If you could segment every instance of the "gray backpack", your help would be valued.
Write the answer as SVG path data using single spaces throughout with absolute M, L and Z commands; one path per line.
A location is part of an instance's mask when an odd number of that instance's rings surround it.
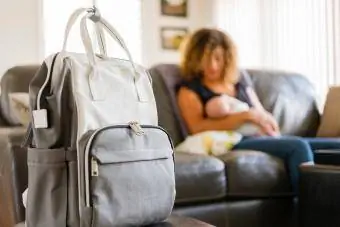
M 111 25 L 91 9 L 78 9 L 71 16 L 66 29 L 64 47 L 62 51 L 47 58 L 31 82 L 29 88 L 30 104 L 32 119 L 25 142 L 28 146 L 28 190 L 26 214 L 26 227 L 105 227 L 135 225 L 145 225 L 164 221 L 170 214 L 174 205 L 175 191 L 173 148 L 169 135 L 158 124 L 157 111 L 149 74 L 146 70 L 132 61 L 131 56 L 122 38 Z M 101 50 L 105 50 L 105 42 L 101 38 L 104 30 L 126 51 L 129 60 L 106 57 L 106 51 L 101 51 L 101 55 L 95 54 L 87 27 L 87 21 L 92 21 L 99 32 Z M 81 37 L 87 54 L 78 54 L 65 51 L 68 34 L 72 26 L 80 15 L 84 15 L 80 22 Z

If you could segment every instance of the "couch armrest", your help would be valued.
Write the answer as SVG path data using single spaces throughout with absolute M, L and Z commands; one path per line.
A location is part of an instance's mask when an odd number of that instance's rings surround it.
M 340 218 L 339 214 L 340 204 L 340 196 L 339 192 L 340 184 L 340 166 L 322 165 L 316 165 L 314 166 L 304 166 L 300 168 L 301 175 L 300 179 L 299 196 L 299 218 L 300 226 L 304 227 L 329 226 L 329 227 L 336 226 L 340 226 Z
M 251 198 L 279 196 L 291 196 L 292 194 L 290 182 L 283 162 L 279 159 L 262 152 L 256 151 L 247 151 L 239 150 L 237 151 L 233 151 L 219 157 L 226 165 L 227 185 L 227 194 L 229 198 L 236 197 L 247 197 Z
M 0 128 L 0 213 L 1 211 L 0 220 L 0 226 L 13 226 L 17 223 L 25 220 L 24 214 L 25 214 L 24 208 L 22 204 L 21 194 L 27 186 L 27 156 L 26 149 L 20 147 L 23 138 L 26 130 L 23 128 L 19 127 L 17 128 Z
M 316 164 L 327 165 L 329 165 L 340 166 L 340 150 L 335 150 L 315 150 L 314 153 L 314 159 Z

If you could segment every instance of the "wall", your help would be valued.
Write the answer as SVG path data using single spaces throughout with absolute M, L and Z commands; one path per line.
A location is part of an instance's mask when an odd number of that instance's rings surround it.
M 143 42 L 143 64 L 148 67 L 158 63 L 178 63 L 179 59 L 179 53 L 175 51 L 163 50 L 161 48 L 161 44 L 160 35 L 159 31 L 161 26 L 181 26 L 188 27 L 190 32 L 196 29 L 204 26 L 208 26 L 212 25 L 213 19 L 212 15 L 213 7 L 213 0 L 190 0 L 188 7 L 188 17 L 184 19 L 173 17 L 169 17 L 161 16 L 160 9 L 160 0 L 144 0 L 142 6 L 142 20 L 143 32 L 142 36 Z
M 0 15 L 0 29 L 1 33 L 0 40 L 0 49 L 2 56 L 0 63 L 0 76 L 10 67 L 21 64 L 29 64 L 40 63 L 44 55 L 43 45 L 38 45 L 43 43 L 42 27 L 43 27 L 42 14 L 41 0 L 3 0 L 1 4 Z M 166 51 L 161 49 L 161 43 L 159 30 L 161 26 L 184 26 L 189 28 L 189 31 L 192 31 L 203 26 L 208 26 L 212 24 L 212 20 L 213 0 L 189 0 L 188 18 L 184 19 L 161 16 L 160 9 L 160 0 L 142 0 L 142 22 L 143 32 L 142 36 L 143 50 L 142 48 L 143 57 L 142 61 L 145 66 L 150 66 L 160 62 L 177 63 L 179 59 L 179 54 L 175 51 Z
M 1 33 L 0 38 L 0 49 L 2 57 L 0 63 L 0 76 L 10 67 L 20 64 L 38 63 L 41 52 L 39 45 L 40 41 L 39 19 L 38 18 L 40 14 L 39 0 L 7 0 L 9 1 L 1 0 L 0 17 L 0 29 Z

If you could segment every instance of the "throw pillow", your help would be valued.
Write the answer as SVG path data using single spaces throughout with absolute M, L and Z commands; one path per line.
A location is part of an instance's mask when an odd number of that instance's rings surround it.
M 222 131 L 207 131 L 197 134 L 188 136 L 184 141 L 175 147 L 175 152 L 183 152 L 192 154 L 209 155 L 216 156 L 224 154 L 230 151 L 234 145 L 238 143 L 242 139 L 242 135 L 236 132 Z
M 10 106 L 11 110 L 12 108 L 13 113 L 17 119 L 21 124 L 22 125 L 27 127 L 30 121 L 29 103 L 29 94 L 27 93 L 17 92 L 15 93 L 11 93 L 9 94 Z

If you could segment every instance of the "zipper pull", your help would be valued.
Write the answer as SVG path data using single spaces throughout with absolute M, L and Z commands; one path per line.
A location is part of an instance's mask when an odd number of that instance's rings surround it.
M 91 161 L 91 175 L 94 176 L 98 176 L 99 174 L 99 170 L 97 160 L 95 160 L 92 156 Z
M 137 121 L 133 121 L 129 123 L 129 125 L 133 131 L 134 131 L 136 135 L 140 136 L 145 134 L 144 130 L 142 128 L 138 122 Z

